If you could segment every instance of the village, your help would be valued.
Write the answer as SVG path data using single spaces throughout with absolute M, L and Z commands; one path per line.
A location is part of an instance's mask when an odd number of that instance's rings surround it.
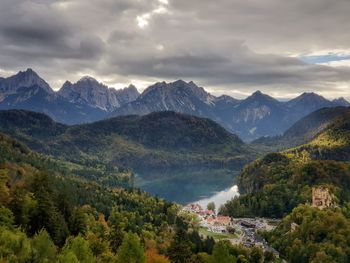
M 189 204 L 183 207 L 182 211 L 196 215 L 199 221 L 200 229 L 202 229 L 201 233 L 214 237 L 214 239 L 224 239 L 228 240 L 233 244 L 240 244 L 246 247 L 260 246 L 265 251 L 269 251 L 275 254 L 279 253 L 269 246 L 267 242 L 256 233 L 260 230 L 269 231 L 273 230 L 280 220 L 275 219 L 257 218 L 232 218 L 228 216 L 217 215 L 214 210 L 204 209 L 200 204 Z
M 204 235 L 211 236 L 215 239 L 225 239 L 236 245 L 242 245 L 246 247 L 260 246 L 265 251 L 271 252 L 278 256 L 280 254 L 266 242 L 258 233 L 260 231 L 273 231 L 280 221 L 279 219 L 263 218 L 232 218 L 228 216 L 217 215 L 213 209 L 204 209 L 200 204 L 189 204 L 182 208 L 183 212 L 188 213 L 196 217 L 198 220 L 201 232 Z M 335 205 L 333 196 L 326 186 L 312 187 L 312 202 L 310 205 L 321 210 Z M 291 227 L 291 231 L 294 231 L 299 226 L 295 223 L 292 223 Z

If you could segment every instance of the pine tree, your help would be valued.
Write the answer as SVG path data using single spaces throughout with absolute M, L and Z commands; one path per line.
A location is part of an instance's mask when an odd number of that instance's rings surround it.
M 184 263 L 189 262 L 189 260 L 192 256 L 193 255 L 191 249 L 191 242 L 190 242 L 187 234 L 184 229 L 180 228 L 178 228 L 174 238 L 168 250 L 168 256 L 172 263 Z
M 143 247 L 141 245 L 139 237 L 135 234 L 129 232 L 125 235 L 122 243 L 117 252 L 117 262 L 120 263 L 144 263 L 145 261 L 145 256 Z

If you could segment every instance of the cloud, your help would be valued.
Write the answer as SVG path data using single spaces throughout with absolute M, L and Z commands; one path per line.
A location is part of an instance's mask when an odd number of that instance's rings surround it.
M 55 1 L 31 0 L 0 0 L 0 68 L 7 72 L 11 72 L 30 67 L 34 68 L 57 89 L 67 79 L 74 81 L 82 75 L 90 74 L 110 85 L 125 84 L 132 81 L 145 86 L 159 80 L 171 80 L 182 78 L 195 81 L 216 94 L 227 93 L 236 96 L 244 96 L 257 88 L 279 97 L 290 97 L 304 91 L 315 91 L 329 97 L 344 96 L 349 97 L 350 70 L 346 59 L 344 62 L 328 61 L 330 55 L 341 57 L 350 54 L 350 35 L 345 33 L 350 22 L 350 3 L 346 0 L 296 0 L 292 1 L 272 0 L 220 0 L 216 1 L 208 0 L 62 0 Z

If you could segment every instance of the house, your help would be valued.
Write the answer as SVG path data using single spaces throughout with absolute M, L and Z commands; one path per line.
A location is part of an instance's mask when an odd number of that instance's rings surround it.
M 328 188 L 324 187 L 313 187 L 312 190 L 312 206 L 318 208 L 322 210 L 331 206 L 332 206 L 333 200 Z
M 199 213 L 204 210 L 203 209 L 199 204 L 189 204 L 187 205 L 182 209 L 189 212 Z
M 198 214 L 204 218 L 216 217 L 215 216 L 215 215 L 214 211 L 210 210 L 202 210 L 204 211 L 200 211 Z
M 228 216 L 218 216 L 216 219 L 218 224 L 220 225 L 227 226 L 231 225 L 231 218 Z
M 225 226 L 229 226 L 231 224 L 231 220 L 230 217 L 226 216 L 219 216 L 217 217 L 208 217 L 206 221 L 208 225 L 224 227 Z

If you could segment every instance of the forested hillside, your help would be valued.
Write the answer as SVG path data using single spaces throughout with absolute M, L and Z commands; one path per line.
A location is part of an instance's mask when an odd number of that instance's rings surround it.
M 348 111 L 347 113 L 333 121 L 327 128 L 312 141 L 304 145 L 281 152 L 269 154 L 246 166 L 238 177 L 237 180 L 240 190 L 243 194 L 238 198 L 231 201 L 226 204 L 226 212 L 233 216 L 256 215 L 272 217 L 281 217 L 290 211 L 299 204 L 303 204 L 311 201 L 311 190 L 312 186 L 317 185 L 327 184 L 337 198 L 338 203 L 342 204 L 350 200 L 350 115 Z
M 137 170 L 188 167 L 219 167 L 238 168 L 254 158 L 253 151 L 235 135 L 231 134 L 211 120 L 170 112 L 153 113 L 145 116 L 129 116 L 114 118 L 86 125 L 67 126 L 56 123 L 46 116 L 42 114 L 19 110 L 0 111 L 0 130 L 14 136 L 34 150 L 66 160 L 91 167 L 99 163 L 106 165 L 131 168 Z
M 292 263 L 325 262 L 349 262 L 350 258 L 350 202 L 340 208 L 336 208 L 323 210 L 306 205 L 301 205 L 294 209 L 291 214 L 285 217 L 276 229 L 269 233 L 265 233 L 264 235 L 271 245 L 277 249 L 285 259 Z
M 118 263 L 133 262 L 222 262 L 226 260 L 234 261 L 238 258 L 243 262 L 274 262 L 274 256 L 264 253 L 258 248 L 247 249 L 233 246 L 227 242 L 220 242 L 216 244 L 212 238 L 202 237 L 198 234 L 197 229 L 191 222 L 191 217 L 178 215 L 179 206 L 137 190 L 105 187 L 96 182 L 83 180 L 71 174 L 63 174 L 61 169 L 54 160 L 32 152 L 25 146 L 7 136 L 0 134 L 0 262 L 58 262 L 62 263 L 79 262 L 89 263 L 94 262 L 114 262 Z
M 285 149 L 298 146 L 307 143 L 315 138 L 320 133 L 333 121 L 337 118 L 345 114 L 350 112 L 350 108 L 346 107 L 336 107 L 332 108 L 323 108 L 314 112 L 299 120 L 280 136 L 270 137 L 263 137 L 256 140 L 252 142 L 253 145 L 260 146 L 266 146 L 272 150 Z
M 271 245 L 280 252 L 282 257 L 293 263 L 322 262 L 350 262 L 350 241 L 349 237 L 350 229 L 350 133 L 350 113 L 346 110 L 341 117 L 336 118 L 320 133 L 309 143 L 278 153 L 271 153 L 246 166 L 237 179 L 242 195 L 226 203 L 220 212 L 235 217 L 253 217 L 260 216 L 265 217 L 284 218 L 274 231 L 262 233 Z M 312 200 L 312 190 L 314 186 L 327 188 L 332 199 L 332 205 L 323 211 L 311 206 Z

